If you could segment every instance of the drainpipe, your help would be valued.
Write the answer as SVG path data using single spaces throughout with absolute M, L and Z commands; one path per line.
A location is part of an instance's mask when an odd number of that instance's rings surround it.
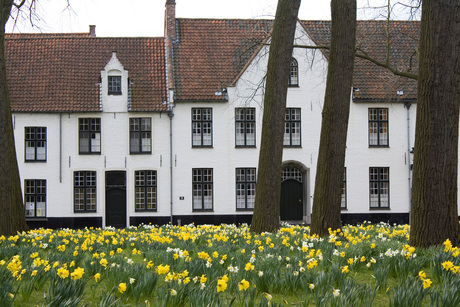
M 405 104 L 404 105 L 407 110 L 407 147 L 408 167 L 408 186 L 409 206 L 409 223 L 410 225 L 411 213 L 411 156 L 410 137 L 410 111 L 411 103 L 412 102 L 408 101 L 403 103 Z
M 174 114 L 173 111 L 173 106 L 169 104 L 168 109 L 168 115 L 170 122 L 170 149 L 169 147 L 170 155 L 170 218 L 171 226 L 173 223 L 173 131 L 172 122 Z
M 62 182 L 62 113 L 59 113 L 59 180 L 61 184 Z

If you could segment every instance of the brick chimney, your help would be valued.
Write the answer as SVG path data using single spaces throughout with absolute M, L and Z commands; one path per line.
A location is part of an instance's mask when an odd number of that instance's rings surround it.
M 96 37 L 96 26 L 94 25 L 90 25 L 89 28 L 89 37 Z
M 164 32 L 166 43 L 166 61 L 167 67 L 168 87 L 169 91 L 174 89 L 173 61 L 173 57 L 172 59 L 173 54 L 172 50 L 173 44 L 176 38 L 176 25 L 175 8 L 175 4 L 176 6 L 175 0 L 166 0 L 165 9 L 165 25 Z

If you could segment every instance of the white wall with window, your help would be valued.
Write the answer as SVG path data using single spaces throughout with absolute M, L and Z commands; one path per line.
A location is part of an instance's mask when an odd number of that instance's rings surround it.
M 243 215 L 251 214 L 255 195 L 255 188 L 262 127 L 263 109 L 262 105 L 263 89 L 259 86 L 264 77 L 268 56 L 267 50 L 260 50 L 260 56 L 255 58 L 233 86 L 227 88 L 229 102 L 177 102 L 174 111 L 173 127 L 174 215 Z M 316 171 L 317 150 L 319 143 L 319 133 L 321 122 L 321 112 L 325 89 L 324 74 L 326 67 L 325 57 L 319 52 L 294 49 L 293 57 L 297 60 L 298 70 L 297 76 L 299 85 L 288 89 L 287 107 L 294 111 L 289 116 L 289 146 L 284 148 L 283 161 L 289 160 L 298 161 L 310 170 L 311 177 L 308 192 L 313 191 L 313 178 Z M 197 169 L 212 169 L 213 180 L 212 184 L 213 201 L 212 210 L 196 210 L 202 199 L 193 180 L 193 172 Z M 199 141 L 193 114 L 202 109 L 212 108 L 212 146 L 197 146 L 202 139 L 200 135 Z M 296 44 L 313 44 L 299 24 L 296 35 Z M 249 170 L 244 177 L 238 170 Z M 192 138 L 195 130 L 197 139 Z M 307 204 L 311 203 L 309 194 Z
M 416 105 L 412 104 L 409 113 L 402 102 L 352 102 L 350 106 L 350 113 L 347 142 L 346 163 L 347 213 L 361 213 L 365 212 L 376 213 L 407 213 L 409 209 L 409 167 L 413 158 L 408 151 L 408 146 L 414 147 Z M 388 182 L 382 182 L 378 180 L 383 178 L 378 171 L 388 169 Z M 408 125 L 410 137 L 408 145 Z M 383 124 L 384 128 L 378 127 Z M 386 134 L 379 137 L 382 133 Z

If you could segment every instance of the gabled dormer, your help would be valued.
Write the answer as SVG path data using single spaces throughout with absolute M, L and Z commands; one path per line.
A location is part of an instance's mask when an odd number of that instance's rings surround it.
M 105 67 L 101 72 L 101 80 L 100 93 L 102 108 L 103 112 L 124 112 L 128 111 L 130 100 L 129 89 L 130 85 L 129 84 L 128 71 L 124 69 L 122 63 L 118 60 L 116 51 L 113 51 L 111 58 Z

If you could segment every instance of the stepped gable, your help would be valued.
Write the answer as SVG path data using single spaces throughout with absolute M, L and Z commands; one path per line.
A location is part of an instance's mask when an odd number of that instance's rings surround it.
M 77 33 L 75 34 L 7 34 L 5 40 L 8 81 L 12 111 L 17 112 L 89 112 L 100 111 L 100 101 L 99 87 L 101 72 L 109 61 L 113 51 L 117 51 L 117 57 L 128 72 L 130 80 L 133 84 L 131 90 L 131 111 L 162 111 L 167 109 L 163 103 L 166 99 L 165 47 L 163 38 L 106 38 L 92 37 L 87 33 Z

